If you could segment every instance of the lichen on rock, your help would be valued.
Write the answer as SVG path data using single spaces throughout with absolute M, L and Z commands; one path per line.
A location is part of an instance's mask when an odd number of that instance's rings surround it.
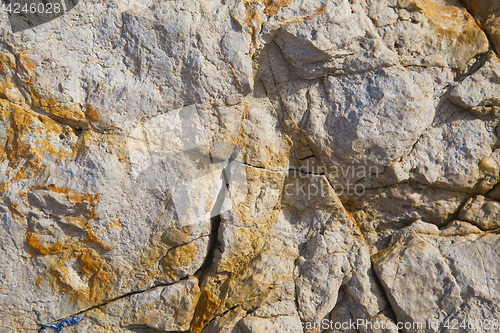
M 500 219 L 500 84 L 498 7 L 496 1 L 418 0 L 249 0 L 127 1 L 72 1 L 66 14 L 18 32 L 5 11 L 0 18 L 0 240 L 1 332 L 36 331 L 74 316 L 85 318 L 64 328 L 64 332 L 379 332 L 445 332 L 451 322 L 499 324 L 500 272 L 498 250 Z M 487 332 L 485 325 L 457 330 L 461 332 Z M 383 330 L 371 329 L 374 324 L 383 325 Z

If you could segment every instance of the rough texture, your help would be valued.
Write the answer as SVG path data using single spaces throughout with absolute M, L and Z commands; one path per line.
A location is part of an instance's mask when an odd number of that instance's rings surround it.
M 63 332 L 332 332 L 457 332 L 449 327 L 457 320 L 460 332 L 486 332 L 500 317 L 500 261 L 498 252 L 500 219 L 500 83 L 498 2 L 492 1 L 418 0 L 210 0 L 162 1 L 82 0 L 68 13 L 36 27 L 13 33 L 6 12 L 0 13 L 0 264 L 0 332 L 28 332 L 75 315 L 85 318 Z
M 500 63 L 498 57 L 491 52 L 487 57 L 484 64 L 474 73 L 466 78 L 455 86 L 450 92 L 450 100 L 457 105 L 463 108 L 468 109 L 476 115 L 480 117 L 489 114 L 499 115 L 500 107 Z
M 495 49 L 499 52 L 500 50 L 500 5 L 497 1 L 493 0 L 463 0 L 463 2 L 470 11 L 476 18 L 485 31 L 489 36 L 492 42 Z

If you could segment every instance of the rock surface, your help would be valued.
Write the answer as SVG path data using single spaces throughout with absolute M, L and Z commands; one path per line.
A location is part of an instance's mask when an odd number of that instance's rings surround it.
M 30 29 L 14 32 L 5 10 L 0 13 L 0 263 L 0 332 L 29 332 L 74 316 L 84 318 L 63 332 L 362 332 L 491 332 L 499 329 L 500 263 L 498 246 L 500 241 L 500 116 L 499 9 L 497 1 L 419 0 L 211 0 L 163 1 L 81 0 L 64 15 Z
M 462 0 L 465 5 L 476 18 L 482 27 L 486 32 L 489 36 L 492 42 L 494 47 L 498 52 L 500 49 L 500 5 L 497 1 L 493 0 Z

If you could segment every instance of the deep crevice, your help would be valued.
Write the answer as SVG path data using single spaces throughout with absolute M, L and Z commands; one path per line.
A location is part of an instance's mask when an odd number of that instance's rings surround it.
M 209 269 L 212 263 L 215 256 L 215 252 L 220 244 L 219 245 L 218 239 L 218 235 L 221 222 L 221 217 L 222 216 L 218 215 L 210 219 L 211 223 L 211 235 L 209 235 L 209 243 L 207 249 L 207 254 L 202 264 L 198 270 L 194 274 L 194 276 L 198 276 L 199 284 L 201 284 L 203 275 L 205 271 Z
M 490 46 L 490 49 L 494 52 L 500 57 L 496 50 L 495 45 L 492 40 L 491 36 L 489 34 L 482 26 L 482 22 L 480 22 L 478 18 L 477 18 L 471 13 L 473 12 L 472 8 L 468 7 L 466 3 L 462 0 L 459 0 L 459 1 L 462 5 L 473 18 L 474 18 L 479 29 L 481 29 L 487 38 Z
M 381 311 L 381 312 L 386 311 L 388 311 L 384 314 L 395 323 L 397 323 L 398 319 L 394 310 L 393 306 L 387 293 L 376 271 L 372 260 L 370 259 L 371 263 L 371 267 L 373 274 L 373 276 L 372 274 L 374 280 L 385 300 L 387 305 L 386 308 Z M 398 332 L 402 332 L 401 328 L 400 330 L 399 328 Z

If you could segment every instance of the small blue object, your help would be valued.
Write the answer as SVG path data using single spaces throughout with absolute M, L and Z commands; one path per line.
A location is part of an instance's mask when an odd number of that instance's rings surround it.
M 57 330 L 57 332 L 61 332 L 63 328 L 69 326 L 69 325 L 73 325 L 78 323 L 84 319 L 84 317 L 81 317 L 73 316 L 69 318 L 67 318 L 57 323 L 50 324 L 44 325 L 43 324 L 42 329 L 47 328 L 53 328 Z

